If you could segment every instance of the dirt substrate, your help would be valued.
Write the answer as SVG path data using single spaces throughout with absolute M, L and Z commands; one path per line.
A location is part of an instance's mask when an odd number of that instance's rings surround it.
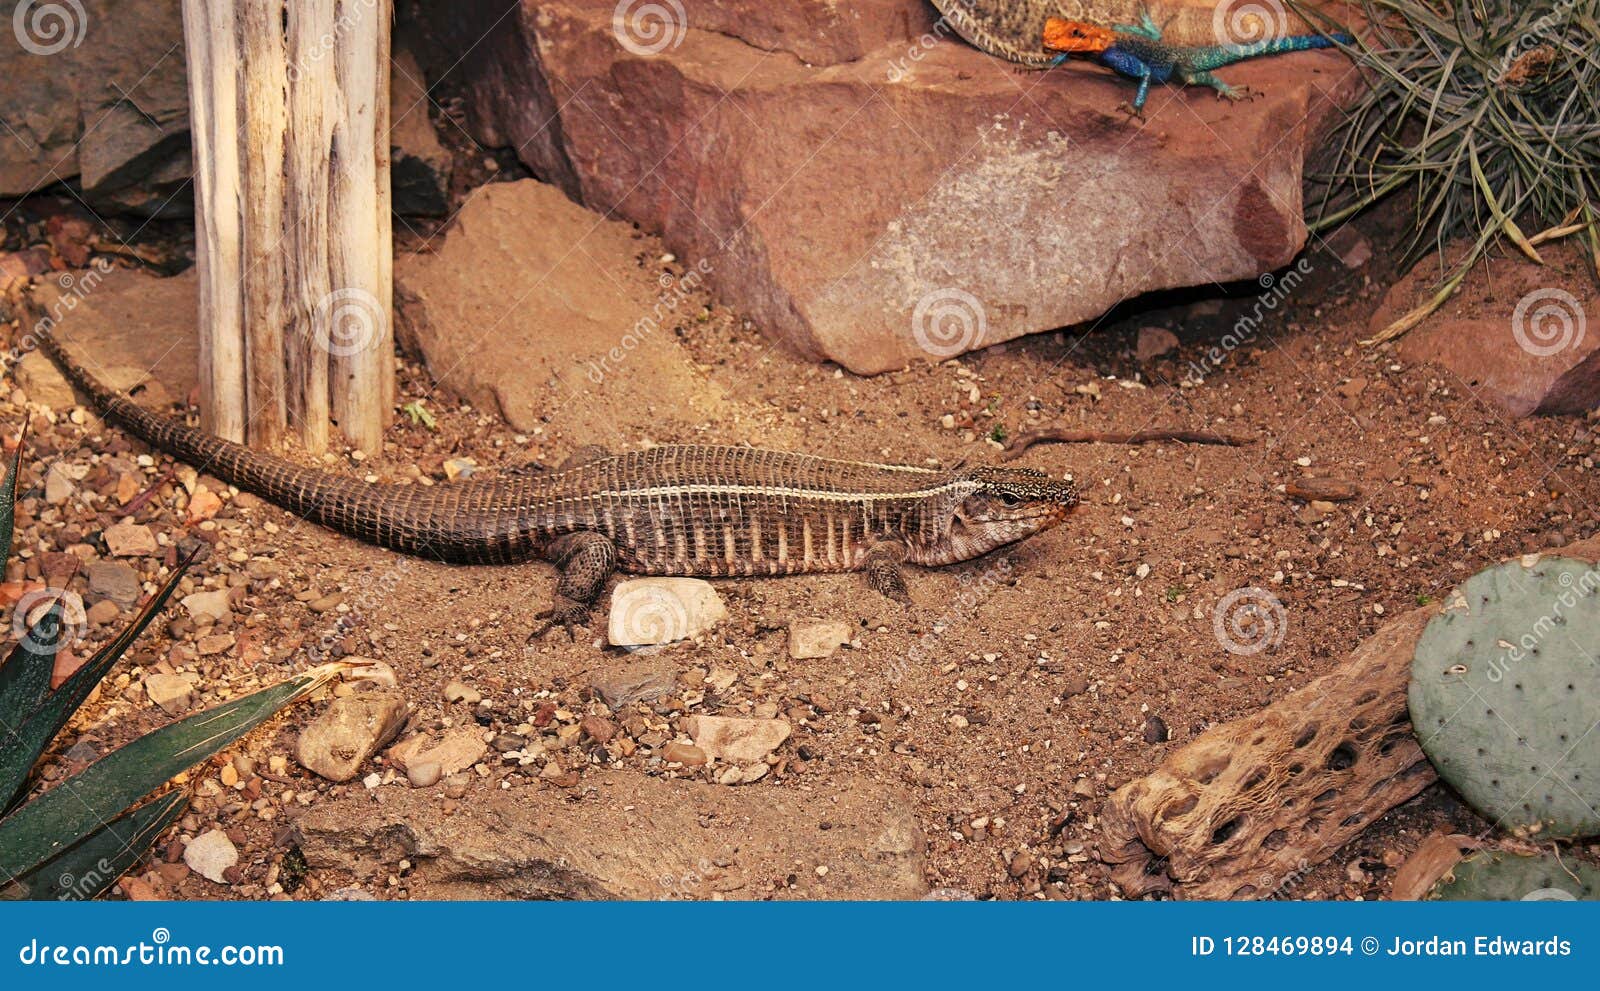
M 684 362 L 709 391 L 735 400 L 743 415 L 686 436 L 658 436 L 631 422 L 609 437 L 572 436 L 554 406 L 543 431 L 526 435 L 437 391 L 415 362 L 402 367 L 402 403 L 421 399 L 438 420 L 435 431 L 401 417 L 381 453 L 332 459 L 327 468 L 394 482 L 447 484 L 446 460 L 471 456 L 480 476 L 532 459 L 554 464 L 579 443 L 747 442 L 843 457 L 916 463 L 997 460 L 1000 440 L 1047 425 L 1086 429 L 1205 428 L 1248 436 L 1244 447 L 1066 445 L 1034 447 L 1019 462 L 1079 481 L 1084 504 L 1068 525 L 984 561 L 909 576 L 916 607 L 908 613 L 848 575 L 718 583 L 731 618 L 702 639 L 641 656 L 560 635 L 524 645 L 555 580 L 550 567 L 466 568 L 403 559 L 316 528 L 258 500 L 226 493 L 212 520 L 190 521 L 183 475 L 81 411 L 34 417 L 24 469 L 12 579 L 66 575 L 71 552 L 84 566 L 70 582 L 91 606 L 106 595 L 88 584 L 93 563 L 113 560 L 155 580 L 187 539 L 212 545 L 183 590 L 235 587 L 232 612 L 210 624 L 174 607 L 73 723 L 44 769 L 44 781 L 171 718 L 150 701 L 143 680 L 156 672 L 194 675 L 194 704 L 210 704 L 297 669 L 315 644 L 390 664 L 420 732 L 473 725 L 491 745 L 479 766 L 407 803 L 439 817 L 467 816 L 489 799 L 615 812 L 668 778 L 713 782 L 724 769 L 669 766 L 661 757 L 689 714 L 779 714 L 795 727 L 759 781 L 725 788 L 730 802 L 826 797 L 866 789 L 907 810 L 925 844 L 916 859 L 925 884 L 993 898 L 1114 898 L 1093 855 L 1100 802 L 1211 724 L 1249 713 L 1326 672 L 1388 617 L 1443 594 L 1478 569 L 1517 552 L 1553 548 L 1600 530 L 1594 419 L 1511 420 L 1439 370 L 1359 346 L 1382 290 L 1366 273 L 1388 271 L 1382 258 L 1352 270 L 1322 251 L 1287 290 L 1258 286 L 1114 314 L 1102 322 L 868 380 L 810 363 L 771 345 L 735 315 L 698 296 L 637 360 Z M 379 805 L 410 784 L 382 756 L 362 770 L 378 783 L 328 784 L 294 762 L 294 735 L 326 701 L 298 706 L 189 778 L 195 807 L 126 893 L 189 898 L 321 897 L 351 887 L 383 899 L 487 892 L 444 883 L 403 852 L 380 865 L 334 862 L 304 867 L 296 824 L 325 803 Z M 1378 898 L 1407 854 L 1431 831 L 1481 833 L 1486 826 L 1437 785 L 1298 881 L 1289 898 Z M 801 819 L 749 845 L 795 852 L 792 869 L 718 885 L 739 855 L 658 892 L 658 897 L 852 897 L 849 875 L 807 859 L 828 823 Z M 1268 650 L 1238 653 L 1216 634 L 1215 608 L 1231 591 L 1263 587 L 1283 606 Z M 122 496 L 154 484 L 157 492 L 134 516 L 162 541 L 156 552 L 109 560 L 102 534 Z M 790 660 L 785 628 L 810 616 L 847 621 L 855 639 L 827 660 Z M 677 676 L 666 697 L 611 712 L 592 686 L 623 667 Z M 241 853 L 225 884 L 206 881 L 182 862 L 184 842 L 218 826 Z M 1282 491 L 1302 476 L 1336 476 L 1358 486 L 1354 501 L 1310 505 Z M 1134 353 L 1144 328 L 1176 332 L 1179 349 L 1140 364 Z M 643 237 L 635 260 L 644 278 L 684 267 Z M 43 480 L 49 464 L 70 467 L 76 494 L 50 505 Z M 525 764 L 500 752 L 539 740 L 545 756 Z M 592 714 L 613 721 L 607 743 L 577 726 Z M 1258 312 L 1260 327 L 1236 347 L 1240 316 Z M 111 623 L 90 627 L 79 656 L 109 636 Z M 0 419 L 14 425 L 25 415 L 13 394 Z M 447 701 L 454 680 L 484 700 Z

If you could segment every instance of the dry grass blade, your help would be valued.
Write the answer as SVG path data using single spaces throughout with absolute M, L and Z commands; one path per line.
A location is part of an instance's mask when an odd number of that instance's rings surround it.
M 1367 73 L 1370 85 L 1350 112 L 1339 134 L 1337 165 L 1321 179 L 1323 193 L 1313 230 L 1328 230 L 1396 191 L 1407 190 L 1416 198 L 1407 260 L 1414 261 L 1430 246 L 1439 252 L 1441 269 L 1436 292 L 1375 336 L 1371 344 L 1394 339 L 1421 322 L 1452 295 L 1471 269 L 1504 239 L 1535 263 L 1542 263 L 1537 244 L 1586 231 L 1600 278 L 1600 240 L 1594 204 L 1600 201 L 1600 0 L 1361 0 L 1368 31 L 1347 50 Z M 1306 18 L 1333 27 L 1325 13 L 1301 7 Z M 1464 238 L 1470 245 L 1456 257 L 1447 257 L 1448 245 Z M 1530 238 L 1522 232 L 1526 222 L 1543 232 Z

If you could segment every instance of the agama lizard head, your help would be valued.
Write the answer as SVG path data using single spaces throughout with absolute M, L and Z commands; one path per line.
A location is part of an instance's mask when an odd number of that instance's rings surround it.
M 951 541 L 961 559 L 968 559 L 1050 528 L 1063 521 L 1078 502 L 1076 490 L 1071 482 L 1054 480 L 1038 469 L 988 466 L 965 468 L 959 473 L 974 487 L 956 506 L 951 527 Z
M 1083 22 L 1051 17 L 1046 21 L 1043 37 L 1044 47 L 1050 51 L 1083 54 L 1092 54 L 1105 51 L 1115 43 L 1115 33 L 1110 29 Z

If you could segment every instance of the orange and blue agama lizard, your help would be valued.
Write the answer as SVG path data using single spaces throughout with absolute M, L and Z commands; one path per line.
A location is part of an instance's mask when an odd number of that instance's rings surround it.
M 1088 55 L 1103 65 L 1138 81 L 1138 90 L 1129 109 L 1133 115 L 1141 117 L 1151 82 L 1165 83 L 1174 77 L 1184 84 L 1208 86 L 1216 90 L 1220 99 L 1243 100 L 1255 95 L 1248 87 L 1232 87 L 1213 75 L 1211 70 L 1258 56 L 1326 48 L 1354 41 L 1349 35 L 1289 35 L 1251 43 L 1185 47 L 1164 43 L 1161 30 L 1146 12 L 1138 25 L 1119 25 L 1113 28 L 1058 18 L 1047 19 L 1042 40 L 1046 50 L 1059 53 L 1051 64 L 1058 65 L 1074 54 Z

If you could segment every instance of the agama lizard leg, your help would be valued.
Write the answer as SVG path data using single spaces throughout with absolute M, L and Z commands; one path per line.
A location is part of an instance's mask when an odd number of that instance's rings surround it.
M 1260 93 L 1248 87 L 1232 87 L 1206 70 L 1179 74 L 1185 84 L 1207 86 L 1216 90 L 1219 99 L 1226 99 L 1236 102 L 1255 98 Z
M 558 624 L 563 626 L 575 642 L 577 627 L 588 625 L 590 609 L 614 569 L 617 549 L 605 535 L 596 532 L 586 531 L 564 535 L 552 542 L 546 556 L 562 570 L 551 607 L 536 614 L 535 619 L 547 619 L 546 623 L 529 636 L 530 641 L 541 637 Z
M 1159 43 L 1162 37 L 1162 28 L 1155 23 L 1148 10 L 1142 10 L 1140 14 L 1140 22 L 1136 24 L 1123 24 L 1115 25 L 1113 30 L 1124 33 L 1138 35 Z
M 1132 67 L 1133 71 L 1127 72 L 1138 80 L 1138 88 L 1134 99 L 1131 104 L 1124 103 L 1119 108 L 1130 115 L 1130 118 L 1135 118 L 1141 121 L 1145 119 L 1143 109 L 1147 101 L 1151 82 L 1151 69 L 1139 62 Z
M 908 553 L 906 546 L 889 540 L 875 544 L 866 551 L 863 566 L 870 586 L 884 596 L 910 606 L 912 601 L 901 570 Z

